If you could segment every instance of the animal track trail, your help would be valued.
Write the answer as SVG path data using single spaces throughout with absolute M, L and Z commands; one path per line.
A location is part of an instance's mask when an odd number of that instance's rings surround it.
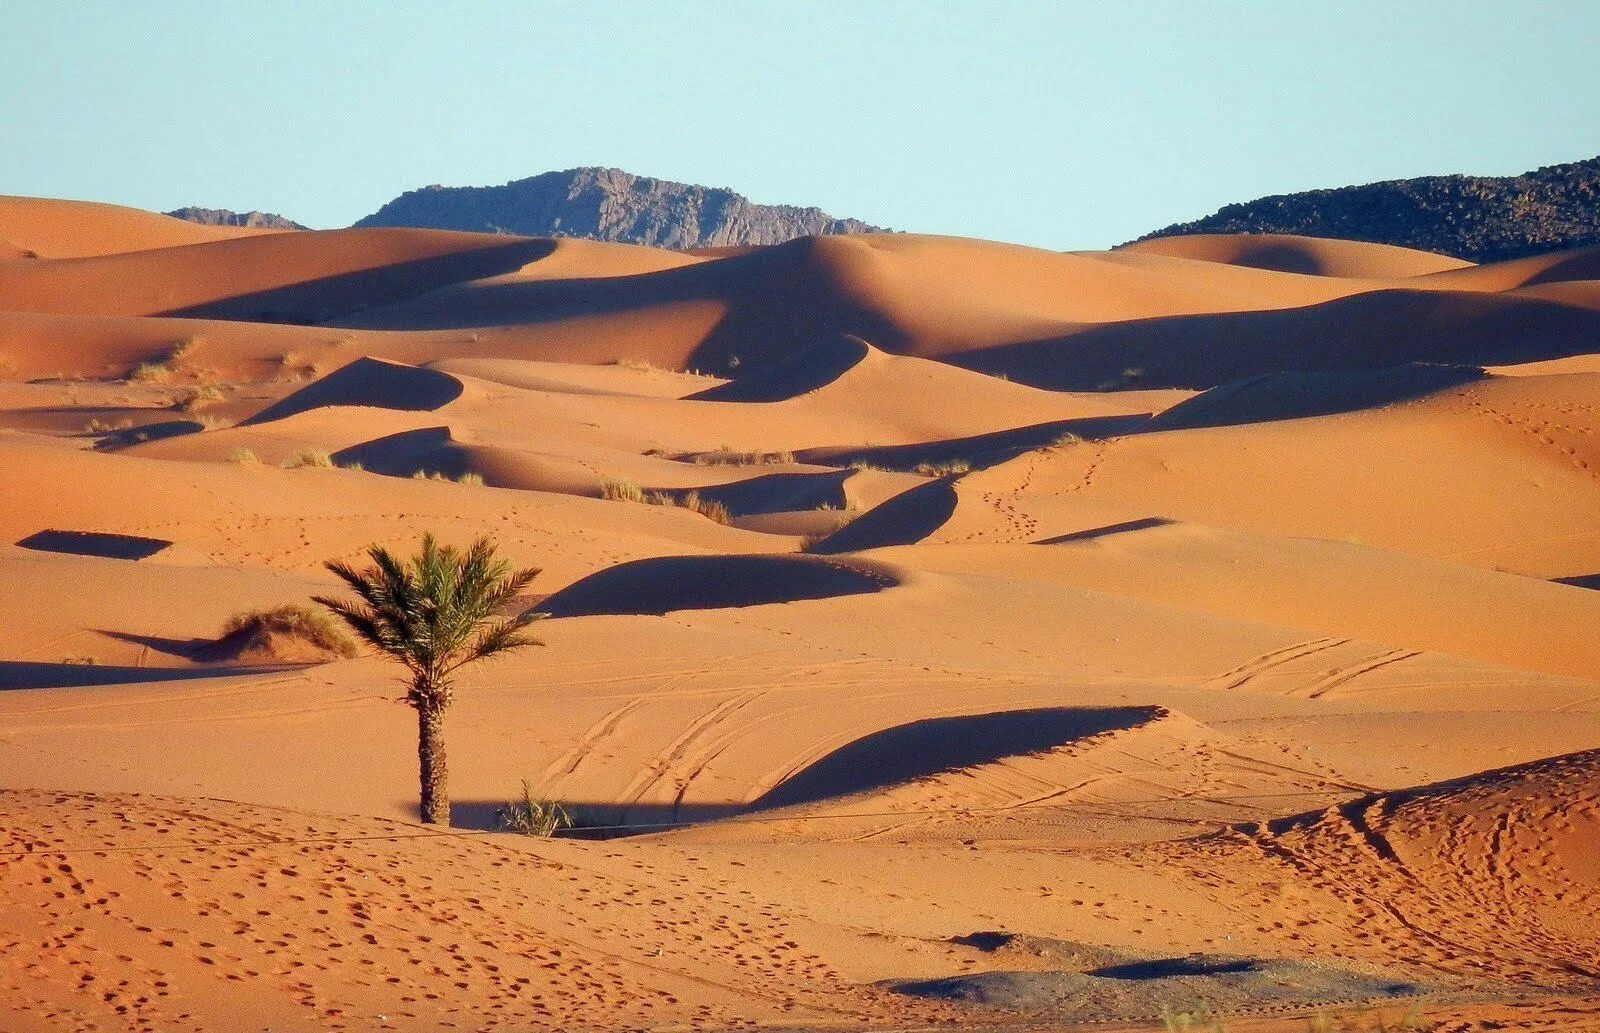
M 1590 435 L 1594 434 L 1594 428 L 1585 426 L 1574 427 L 1548 421 L 1536 423 L 1532 420 L 1489 407 L 1480 402 L 1472 402 L 1471 407 L 1505 425 L 1521 431 L 1531 437 L 1546 449 L 1556 452 L 1572 466 L 1592 477 L 1600 478 L 1600 471 L 1595 470 L 1575 449 L 1556 440 L 1548 431 Z

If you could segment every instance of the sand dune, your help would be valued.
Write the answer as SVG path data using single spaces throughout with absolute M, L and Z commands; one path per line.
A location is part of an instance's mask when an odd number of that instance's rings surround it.
M 207 226 L 136 209 L 99 203 L 10 196 L 0 196 L 0 238 L 21 254 L 14 257 L 58 259 L 84 258 L 256 236 L 283 231 L 239 227 Z
M 0 198 L 0 827 L 0 1008 L 5 1029 L 667 1029 L 1006 1028 L 1082 1019 L 1108 1030 L 1153 1028 L 1163 1007 L 1215 1001 L 1232 1029 L 1303 1033 L 1311 1009 L 1418 1008 L 1428 1029 L 1566 1029 L 1596 1020 L 1595 749 L 1600 746 L 1599 535 L 1600 302 L 1592 251 L 1480 266 L 1402 249 L 1288 237 L 1178 237 L 1098 255 L 895 233 L 696 252 L 428 231 L 221 231 L 110 206 Z M 448 720 L 455 832 L 416 825 L 416 729 L 394 664 L 270 637 L 218 641 L 230 619 L 339 589 L 323 565 L 376 543 L 407 550 L 429 530 L 451 544 L 488 534 L 511 562 L 544 568 L 515 606 L 542 612 L 538 647 L 464 670 Z M 579 837 L 538 840 L 489 832 L 523 782 L 586 825 Z
M 1468 261 L 1397 246 L 1355 241 L 1313 238 L 1286 234 L 1198 234 L 1142 240 L 1125 246 L 1123 251 L 1161 255 L 1278 271 L 1358 279 L 1397 279 L 1472 267 Z

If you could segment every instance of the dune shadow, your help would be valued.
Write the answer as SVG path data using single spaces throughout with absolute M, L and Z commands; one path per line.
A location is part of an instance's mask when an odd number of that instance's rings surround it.
M 18 547 L 36 551 L 83 556 L 129 560 L 140 560 L 156 554 L 173 545 L 172 541 L 125 534 L 54 529 L 46 529 L 15 542 Z
M 1369 292 L 1299 308 L 1158 317 L 1103 324 L 1068 335 L 987 347 L 948 357 L 953 364 L 1048 389 L 1089 391 L 1128 388 L 1209 388 L 1255 376 L 1294 370 L 1350 371 L 1383 369 L 1411 362 L 1488 367 L 1590 354 L 1600 333 L 1600 312 L 1538 299 L 1491 294 L 1394 289 Z
M 688 489 L 659 489 L 663 494 L 680 499 L 692 491 L 703 498 L 722 503 L 733 517 L 812 510 L 827 506 L 841 510 L 848 504 L 843 485 L 856 471 L 847 469 L 822 473 L 781 473 L 761 475 L 724 484 Z
M 458 476 L 466 471 L 466 462 L 461 449 L 454 441 L 447 425 L 403 431 L 354 445 L 334 453 L 332 458 L 338 466 L 360 464 L 367 472 L 391 476 L 410 476 L 420 471 Z
M 1555 583 L 1594 590 L 1600 590 L 1600 574 L 1593 574 L 1554 579 Z
M 836 562 L 805 556 L 728 555 L 660 557 L 627 562 L 597 572 L 547 597 L 537 608 L 553 617 L 605 615 L 661 615 L 678 610 L 719 609 L 828 598 L 876 592 L 896 583 L 892 575 L 869 564 Z
M 745 812 L 748 808 L 735 804 L 628 805 L 613 801 L 560 800 L 555 801 L 570 815 L 575 824 L 560 834 L 560 838 L 609 839 L 649 834 L 730 817 Z M 451 802 L 451 826 L 457 828 L 492 832 L 501 828 L 500 817 L 509 800 L 468 799 Z M 405 806 L 420 818 L 420 809 L 415 800 L 407 800 Z M 513 787 L 508 797 L 515 794 L 517 788 Z
M 312 325 L 369 308 L 397 302 L 456 283 L 510 273 L 553 252 L 555 245 L 552 240 L 518 238 L 505 243 L 345 272 L 154 314 L 159 316 L 305 325 Z
M 180 639 L 138 634 L 102 629 L 96 629 L 98 633 L 115 640 L 144 647 L 156 652 L 184 659 L 195 660 L 201 659 L 207 649 L 215 644 L 213 639 Z
M 788 806 L 855 794 L 909 782 L 945 772 L 991 763 L 1006 758 L 1046 752 L 1099 734 L 1136 727 L 1160 718 L 1166 712 L 1155 706 L 1095 709 L 1075 708 L 1048 708 L 926 719 L 875 732 L 839 748 L 788 779 L 751 804 L 753 810 Z
M 743 403 L 768 403 L 788 400 L 821 388 L 833 382 L 860 363 L 869 353 L 869 345 L 858 337 L 842 334 L 825 336 L 810 346 L 783 358 L 748 375 L 688 396 L 686 400 Z
M 1164 518 L 1151 517 L 1131 520 L 1065 534 L 1035 542 L 1038 545 L 1054 545 L 1093 540 L 1123 533 L 1172 525 L 1177 522 Z
M 1149 428 L 1152 415 L 1140 414 L 1074 418 L 991 432 L 972 436 L 904 445 L 857 447 L 821 446 L 796 452 L 797 461 L 829 465 L 868 464 L 881 469 L 911 471 L 921 465 L 937 465 L 959 462 L 972 469 L 983 469 L 1069 438 L 1096 439 L 1138 433 Z
M 279 665 L 271 667 L 253 667 L 157 668 L 103 665 L 90 662 L 60 662 L 0 661 L 0 691 L 16 690 L 100 686 L 203 679 L 265 673 L 290 669 L 303 665 Z
M 269 406 L 243 422 L 241 426 L 258 425 L 319 408 L 335 406 L 360 406 L 405 411 L 433 411 L 459 398 L 464 390 L 463 382 L 448 373 L 363 356 Z
M 944 525 L 954 513 L 958 502 L 956 490 L 948 479 L 941 478 L 909 489 L 868 510 L 840 530 L 807 547 L 807 554 L 830 555 L 891 546 L 913 544 L 926 538 Z
M 1150 431 L 1228 426 L 1302 418 L 1377 408 L 1424 397 L 1440 391 L 1488 379 L 1488 373 L 1480 367 L 1413 362 L 1379 369 L 1340 371 L 1287 371 L 1262 374 L 1212 388 L 1163 411 L 1151 421 Z

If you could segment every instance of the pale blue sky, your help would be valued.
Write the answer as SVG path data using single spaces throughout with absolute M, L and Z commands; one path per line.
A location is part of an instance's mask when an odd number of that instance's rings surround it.
M 1001 239 L 1055 248 L 1100 247 L 1261 194 L 1450 171 L 1502 174 L 1600 154 L 1600 1 L 1498 2 L 1009 2 L 522 3 L 110 2 L 0 0 L 0 193 L 77 197 L 163 210 L 185 204 L 270 209 L 318 227 L 346 225 L 406 189 L 426 184 L 496 184 L 551 169 L 598 165 L 736 189 L 757 201 L 808 204 L 896 228 Z

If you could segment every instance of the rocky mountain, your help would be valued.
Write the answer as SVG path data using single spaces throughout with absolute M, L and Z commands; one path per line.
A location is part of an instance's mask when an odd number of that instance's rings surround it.
M 192 222 L 206 225 L 298 230 L 309 228 L 277 214 L 256 211 L 242 213 L 224 209 L 212 209 L 190 206 L 164 213 L 170 216 Z
M 780 243 L 803 235 L 884 232 L 859 220 L 836 218 L 816 208 L 756 204 L 729 189 L 713 188 L 637 176 L 616 169 L 582 168 L 543 174 L 493 187 L 457 187 L 431 186 L 407 192 L 355 224 L 359 227 L 420 227 L 541 236 L 577 237 L 678 249 Z
M 1284 233 L 1394 244 L 1483 262 L 1600 243 L 1600 161 L 1599 157 L 1508 177 L 1432 176 L 1272 196 L 1224 207 L 1211 216 L 1157 230 L 1144 238 L 1206 233 Z

